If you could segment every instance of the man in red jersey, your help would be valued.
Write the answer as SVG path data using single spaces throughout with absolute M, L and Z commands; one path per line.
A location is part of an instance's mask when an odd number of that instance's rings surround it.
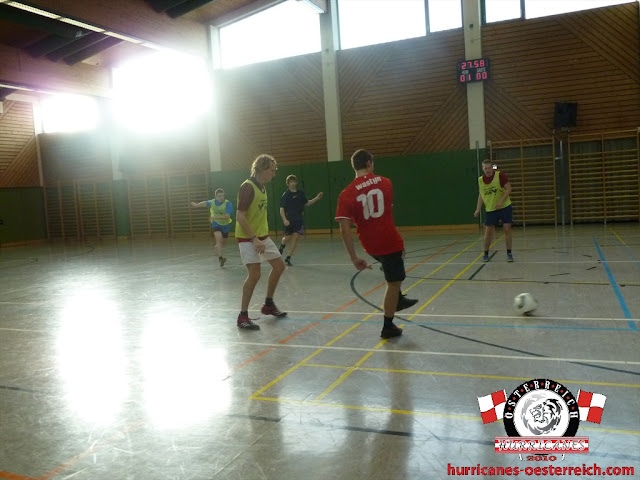
M 417 299 L 407 299 L 401 292 L 401 285 L 406 276 L 404 265 L 404 243 L 395 226 L 392 213 L 393 189 L 391 181 L 387 178 L 373 174 L 373 157 L 368 151 L 360 149 L 351 156 L 351 163 L 356 175 L 356 179 L 340 193 L 335 217 L 340 223 L 340 231 L 344 244 L 352 262 L 358 271 L 370 267 L 366 261 L 357 256 L 350 230 L 352 223 L 356 225 L 359 239 L 364 250 L 375 259 L 381 263 L 387 285 L 384 300 L 384 324 L 380 336 L 385 339 L 400 336 L 403 331 L 392 322 L 396 312 L 411 307 L 417 303 Z

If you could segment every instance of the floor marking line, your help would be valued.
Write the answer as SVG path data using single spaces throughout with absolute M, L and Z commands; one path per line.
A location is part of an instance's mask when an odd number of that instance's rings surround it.
M 421 375 L 446 376 L 470 378 L 491 379 L 521 381 L 527 381 L 531 379 L 527 377 L 517 377 L 496 375 L 474 374 L 447 372 L 426 371 L 399 369 L 394 369 L 371 367 L 360 367 L 356 370 L 392 373 L 401 373 Z M 592 385 L 625 388 L 640 388 L 640 384 L 632 384 L 588 381 L 564 380 L 555 380 L 564 384 Z M 305 367 L 336 369 L 352 369 L 353 367 L 348 366 L 305 363 Z
M 502 359 L 536 361 L 565 362 L 584 362 L 600 364 L 631 365 L 635 365 L 640 366 L 640 361 L 616 360 L 592 359 L 569 357 L 548 357 L 509 355 L 463 353 L 453 352 L 431 351 L 415 350 L 390 349 L 377 351 L 387 354 L 407 354 L 477 358 L 496 359 Z M 279 347 L 309 349 L 328 350 L 336 350 L 353 352 L 357 351 L 368 352 L 376 352 L 376 348 L 326 346 L 294 344 L 277 344 L 254 342 L 227 342 L 231 345 L 248 345 L 270 347 Z
M 625 318 L 631 319 L 632 317 L 630 312 L 625 302 L 624 298 L 616 281 L 609 267 L 602 251 L 595 236 L 593 237 L 593 241 L 609 279 L 611 286 L 612 287 L 624 314 Z M 633 321 L 629 320 L 628 324 L 631 330 L 638 331 L 637 327 Z

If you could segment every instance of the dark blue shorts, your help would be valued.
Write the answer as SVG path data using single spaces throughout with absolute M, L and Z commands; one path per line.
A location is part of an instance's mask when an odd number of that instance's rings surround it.
M 229 233 L 231 224 L 221 226 L 214 222 L 212 224 L 212 228 L 213 232 L 217 231 L 222 233 L 222 237 L 224 238 L 228 238 Z
M 513 212 L 512 205 L 510 205 L 501 209 L 489 212 L 486 212 L 485 225 L 488 226 L 497 226 L 500 219 L 503 224 L 513 224 Z
M 298 233 L 299 235 L 303 235 L 304 233 L 304 225 L 302 221 L 291 221 L 289 225 L 290 226 L 285 226 L 284 233 L 285 231 L 285 235 L 291 235 L 294 233 Z

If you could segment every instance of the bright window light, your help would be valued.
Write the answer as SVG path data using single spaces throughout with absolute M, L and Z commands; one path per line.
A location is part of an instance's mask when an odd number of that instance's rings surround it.
M 126 128 L 138 132 L 161 132 L 180 129 L 202 118 L 211 106 L 211 92 L 212 88 L 204 61 L 193 57 L 166 52 L 158 52 L 113 70 L 114 100 L 118 122 Z
M 310 53 L 319 52 L 321 47 L 319 14 L 303 2 L 290 0 L 220 29 L 220 38 L 222 66 L 226 69 L 249 64 Z
M 630 0 L 525 0 L 525 10 L 526 18 L 535 18 L 590 9 L 626 3 L 631 3 Z
M 341 48 L 345 49 L 394 41 L 426 35 L 426 21 L 424 0 L 338 0 Z
M 486 22 L 488 23 L 502 21 L 521 17 L 520 0 L 485 0 L 486 16 Z
M 46 98 L 42 102 L 42 109 L 43 129 L 45 133 L 86 131 L 96 129 L 100 120 L 100 114 L 98 105 L 94 98 L 84 96 L 72 95 L 56 95 Z
M 462 9 L 461 2 L 456 0 L 428 0 L 429 12 L 430 32 L 434 32 L 453 29 L 462 27 Z

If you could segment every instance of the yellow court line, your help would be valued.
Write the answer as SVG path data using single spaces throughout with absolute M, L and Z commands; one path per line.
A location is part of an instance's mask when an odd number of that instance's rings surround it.
M 316 401 L 319 401 L 323 399 L 336 388 L 365 362 L 373 353 L 384 345 L 389 339 L 385 339 L 378 343 L 374 349 L 366 354 L 338 378 L 326 389 L 321 394 L 316 397 Z M 405 293 L 439 270 L 443 268 L 467 250 L 476 244 L 481 240 L 476 240 L 451 258 L 446 262 L 435 269 L 426 276 L 418 280 L 405 290 Z M 460 275 L 474 264 L 480 257 L 479 255 L 474 261 L 459 274 Z M 425 306 L 432 300 L 440 294 L 444 289 L 441 289 Z M 445 288 L 453 282 L 450 282 Z
M 316 397 L 315 401 L 319 401 L 323 399 L 340 384 L 349 376 L 361 366 L 373 353 L 384 345 L 389 339 L 386 339 L 379 342 L 371 351 L 366 354 L 358 361 L 351 367 L 347 367 L 347 371 L 344 373 L 326 389 L 322 393 Z M 405 325 L 400 325 L 401 327 Z
M 623 245 L 628 246 L 626 243 L 618 234 L 612 227 L 609 227 L 609 231 L 610 229 L 616 237 Z
M 395 373 L 403 373 L 425 375 L 459 377 L 486 379 L 512 380 L 517 381 L 530 381 L 531 377 L 520 377 L 478 374 L 472 374 L 448 372 L 423 371 L 400 369 L 393 369 L 370 367 L 360 367 L 359 370 L 366 371 L 386 372 Z M 591 385 L 617 387 L 624 388 L 640 388 L 640 384 L 632 384 L 575 380 L 554 380 L 560 383 L 565 384 Z M 343 369 L 354 369 L 354 367 L 333 365 L 306 363 L 304 367 Z
M 480 239 L 474 242 L 467 247 L 462 250 L 450 259 L 425 276 L 420 279 L 412 284 L 411 286 L 404 290 L 404 294 L 410 290 L 427 279 L 432 275 L 449 264 L 451 262 L 463 253 L 478 243 Z M 473 265 L 481 256 L 480 254 L 469 266 Z M 499 241 L 497 239 L 491 246 L 495 245 Z
M 322 352 L 324 348 L 319 348 L 318 350 L 295 365 L 260 389 L 252 394 L 249 398 L 254 400 L 259 395 L 273 386 L 298 368 L 306 363 L 306 361 L 312 358 Z M 377 311 L 368 315 L 361 321 L 348 329 L 324 345 L 327 348 L 337 341 L 356 328 L 363 322 L 372 317 Z M 386 339 L 378 344 L 374 349 L 375 350 L 388 341 Z M 476 244 L 479 240 L 476 241 L 463 250 L 464 251 Z M 373 351 L 364 356 L 368 358 L 373 352 Z M 452 260 L 458 256 L 461 252 L 451 259 Z M 341 382 L 337 382 L 333 388 L 339 384 Z M 436 270 L 434 272 L 443 267 L 443 265 Z
M 304 401 L 292 399 L 267 397 L 257 397 L 254 399 L 259 400 L 299 405 L 302 406 L 318 406 L 339 408 L 363 411 L 368 411 L 386 413 L 395 413 L 407 415 L 425 416 L 457 419 L 477 421 L 481 421 L 481 417 L 450 414 L 405 410 L 394 409 L 383 407 L 377 407 L 365 406 L 342 404 L 330 402 L 325 402 L 314 400 L 306 400 Z
M 325 349 L 319 348 L 313 353 L 270 382 L 257 391 L 248 398 L 252 399 L 256 399 L 256 396 L 259 395 L 270 388 L 284 378 L 304 364 L 310 359 L 322 352 Z M 326 347 L 331 346 L 335 342 L 359 326 L 362 323 L 357 323 L 349 328 L 339 335 L 330 341 L 325 344 Z M 373 315 L 371 313 L 361 321 L 365 321 Z
M 425 303 L 412 314 L 412 315 L 407 318 L 411 320 L 432 302 L 442 293 L 448 288 L 462 275 L 474 265 L 482 256 L 482 254 L 476 257 L 473 261 L 451 280 L 448 282 Z M 500 239 L 496 239 L 491 245 L 491 247 L 495 245 Z M 460 254 L 464 252 L 466 249 L 462 251 L 461 250 Z M 471 247 L 471 244 L 467 249 Z
M 403 410 L 380 407 L 364 406 L 315 401 L 288 399 L 284 398 L 262 397 L 255 397 L 256 400 L 268 401 L 273 402 L 291 404 L 302 406 L 317 406 L 375 412 L 386 413 L 393 413 L 407 415 L 432 417 L 474 421 L 481 421 L 481 417 L 455 414 L 447 414 L 431 412 Z M 580 429 L 584 429 L 601 432 L 640 436 L 640 431 L 634 430 L 612 429 L 607 428 L 583 426 L 581 424 Z
M 310 355 L 297 364 L 292 367 L 282 374 L 254 393 L 248 398 L 252 399 L 256 399 L 258 395 L 267 390 L 274 385 L 294 371 L 298 368 L 308 360 L 319 354 L 319 353 L 323 351 L 322 349 L 318 349 Z

